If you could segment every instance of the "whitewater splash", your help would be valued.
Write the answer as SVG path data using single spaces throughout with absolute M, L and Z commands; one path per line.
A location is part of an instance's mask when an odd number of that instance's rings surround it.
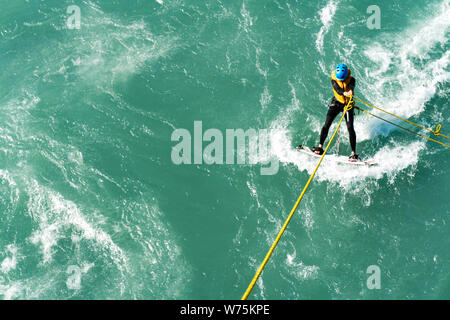
M 357 166 L 341 164 L 333 161 L 328 161 L 325 159 L 316 175 L 316 180 L 321 181 L 330 181 L 335 182 L 345 189 L 350 190 L 355 183 L 365 181 L 367 178 L 380 179 L 385 176 L 394 177 L 399 172 L 411 166 L 415 166 L 418 162 L 420 153 L 425 147 L 425 143 L 421 141 L 414 142 L 410 144 L 400 143 L 392 141 L 391 145 L 384 147 L 369 158 L 378 164 L 374 166 Z M 318 159 L 299 152 L 291 147 L 291 141 L 287 130 L 279 129 L 272 134 L 271 139 L 272 150 L 279 158 L 282 163 L 291 163 L 297 166 L 299 170 L 305 170 L 311 175 L 318 162 Z
M 439 7 L 435 9 L 436 13 L 433 17 L 419 24 L 415 24 L 401 35 L 386 37 L 374 43 L 364 50 L 364 55 L 372 61 L 372 65 L 363 67 L 366 85 L 358 88 L 367 99 L 376 105 L 383 106 L 385 110 L 392 112 L 402 117 L 409 118 L 424 112 L 426 103 L 434 97 L 440 84 L 447 82 L 450 78 L 450 72 L 448 68 L 450 60 L 450 54 L 449 50 L 441 51 L 450 43 L 447 36 L 450 25 L 450 1 L 444 1 Z M 377 120 L 370 119 L 363 122 L 356 123 L 356 128 L 360 140 L 370 139 L 374 137 L 373 128 L 380 124 Z M 386 135 L 395 128 L 391 128 L 383 133 Z M 434 123 L 425 123 L 428 127 L 433 127 Z
M 319 11 L 319 16 L 322 23 L 323 24 L 319 31 L 317 35 L 316 42 L 316 47 L 319 52 L 319 53 L 323 54 L 323 50 L 324 38 L 325 36 L 328 32 L 331 25 L 333 21 L 333 18 L 337 9 L 337 2 L 333 0 L 330 0 L 328 4 L 323 8 Z

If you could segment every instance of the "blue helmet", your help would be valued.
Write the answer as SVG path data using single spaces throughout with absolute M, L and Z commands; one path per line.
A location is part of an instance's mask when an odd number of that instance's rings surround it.
M 335 71 L 335 75 L 338 80 L 342 81 L 346 79 L 349 73 L 348 67 L 344 64 L 340 64 L 336 67 Z

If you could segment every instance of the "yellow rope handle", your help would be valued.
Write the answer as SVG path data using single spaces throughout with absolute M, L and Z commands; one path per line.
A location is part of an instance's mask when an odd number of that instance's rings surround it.
M 443 127 L 439 123 L 436 129 L 437 130 L 433 130 L 420 125 L 408 120 L 391 113 L 375 106 L 369 103 L 355 97 L 353 97 L 354 99 L 371 107 L 388 114 L 399 119 L 411 124 L 428 131 L 433 133 L 438 136 L 441 136 L 447 139 L 450 139 L 450 137 L 447 136 L 440 133 L 441 127 Z
M 278 243 L 285 231 L 295 212 L 308 188 L 314 177 L 321 163 L 338 131 L 345 116 L 346 112 L 353 108 L 354 105 L 353 96 L 350 96 L 350 100 L 344 109 L 343 114 L 332 136 L 321 157 L 318 163 L 300 195 L 286 220 L 276 238 L 272 245 L 258 269 L 256 273 L 244 294 L 240 300 L 246 300 L 248 297 L 266 265 L 270 258 Z

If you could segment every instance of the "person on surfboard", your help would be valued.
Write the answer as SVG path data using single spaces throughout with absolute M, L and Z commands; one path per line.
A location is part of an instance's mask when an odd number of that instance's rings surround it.
M 331 74 L 331 82 L 334 94 L 326 116 L 325 124 L 322 128 L 320 135 L 320 141 L 318 146 L 313 149 L 316 154 L 320 155 L 324 153 L 323 145 L 327 137 L 331 125 L 337 115 L 343 111 L 353 93 L 355 86 L 355 78 L 352 77 L 350 69 L 344 64 L 339 64 Z M 350 145 L 352 150 L 349 160 L 352 161 L 358 161 L 359 157 L 356 153 L 356 135 L 353 124 L 354 120 L 354 110 L 352 107 L 346 114 L 345 118 L 347 127 L 349 134 Z

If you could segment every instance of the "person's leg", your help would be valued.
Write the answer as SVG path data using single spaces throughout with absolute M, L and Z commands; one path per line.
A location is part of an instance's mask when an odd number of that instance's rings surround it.
M 350 109 L 346 114 L 345 118 L 349 135 L 350 144 L 352 151 L 352 155 L 355 154 L 356 154 L 356 134 L 354 128 L 354 109 Z
M 320 138 L 319 147 L 322 148 L 327 136 L 332 123 L 336 117 L 340 112 L 341 111 L 339 107 L 335 105 L 331 105 L 327 113 L 325 123 L 321 131 Z

